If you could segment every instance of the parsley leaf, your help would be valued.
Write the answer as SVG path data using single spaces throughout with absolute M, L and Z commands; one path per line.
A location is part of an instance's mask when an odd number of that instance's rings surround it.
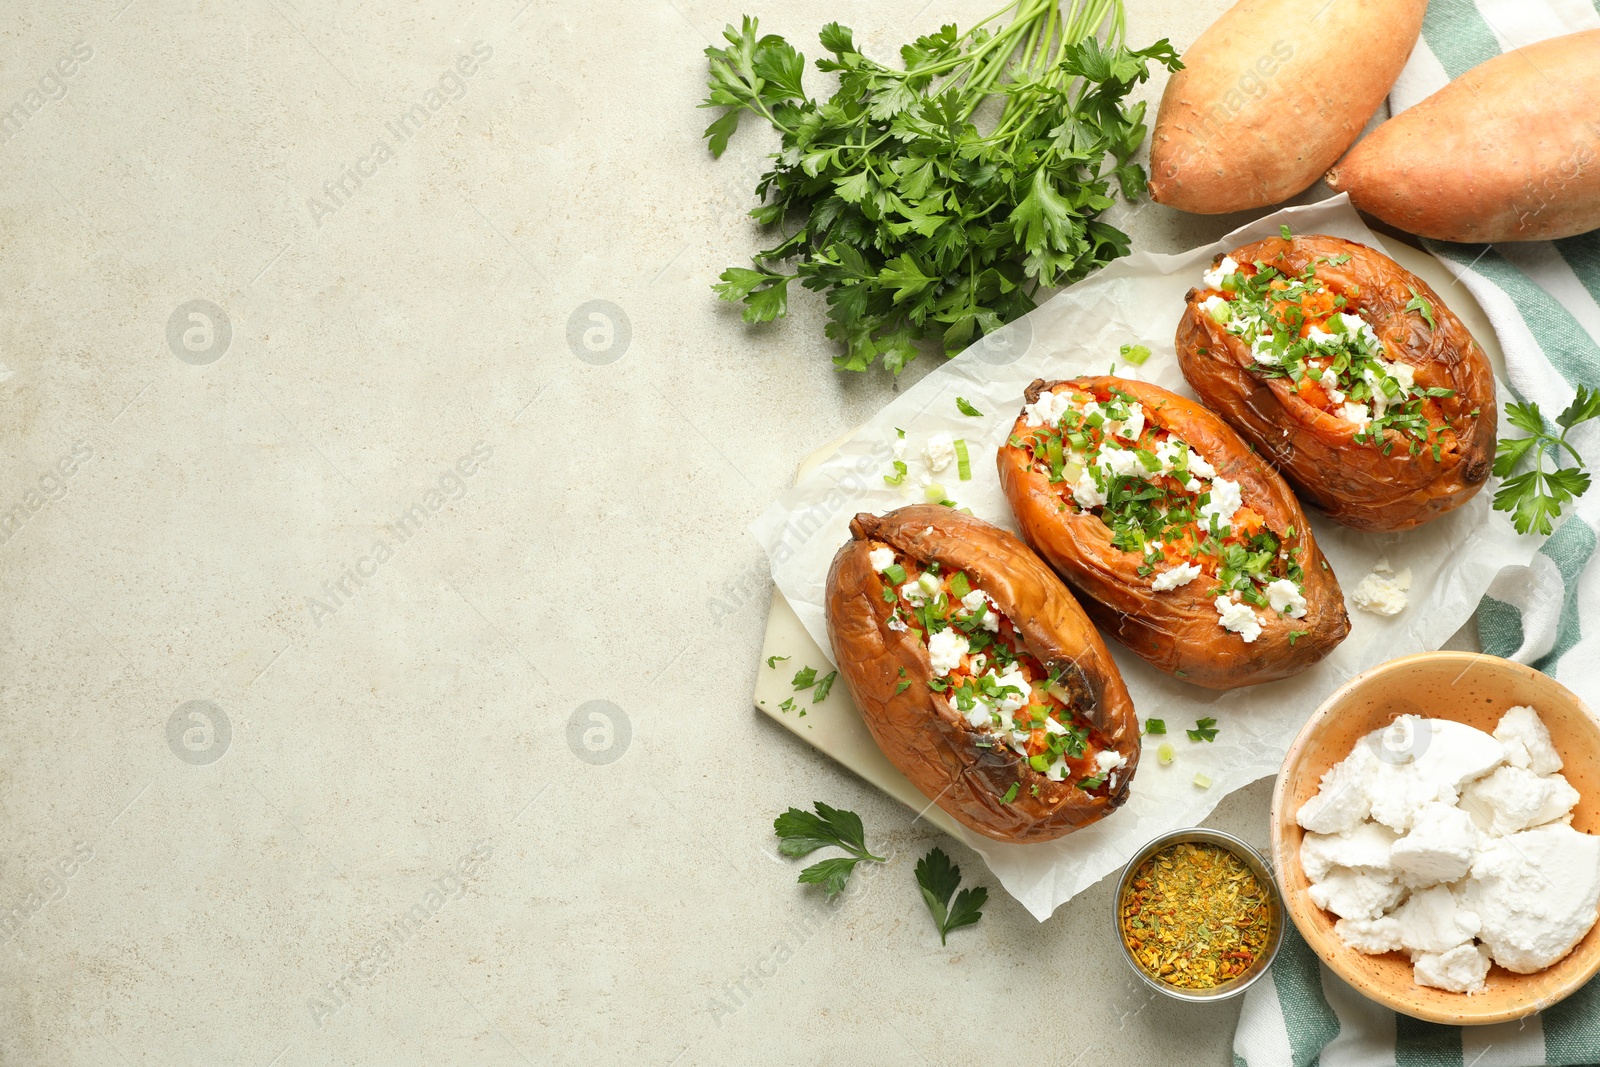
M 981 908 L 987 903 L 987 889 L 981 886 L 961 890 L 959 894 L 955 892 L 961 881 L 960 867 L 952 863 L 942 849 L 935 847 L 916 864 L 915 873 L 924 900 L 941 936 L 941 945 L 946 944 L 948 932 L 977 923 L 982 917 Z M 953 907 L 950 900 L 953 894 L 955 897 Z
M 787 656 L 780 656 L 775 654 L 767 658 L 767 664 L 770 669 L 776 669 L 777 663 L 791 658 Z
M 790 282 L 796 281 L 828 302 L 826 335 L 839 346 L 836 369 L 861 372 L 877 363 L 896 375 L 931 341 L 951 355 L 1034 308 L 1036 292 L 1081 279 L 1129 250 L 1128 236 L 1099 219 L 1117 199 L 1142 197 L 1147 179 L 1136 158 L 1147 133 L 1144 103 L 1125 103 L 1153 65 L 1176 71 L 1182 64 L 1166 39 L 1142 50 L 1124 47 L 1119 2 L 1104 45 L 1094 36 L 1107 18 L 1103 5 L 1078 5 L 1065 13 L 1037 0 L 1013 0 L 1004 11 L 962 34 L 951 24 L 901 49 L 899 67 L 880 63 L 860 51 L 849 28 L 830 22 L 818 35 L 825 54 L 814 67 L 840 79 L 833 95 L 816 99 L 806 93 L 804 58 L 781 36 L 761 33 L 754 17 L 725 28 L 721 44 L 709 47 L 706 107 L 722 111 L 704 132 L 713 157 L 721 157 L 745 112 L 776 131 L 780 144 L 756 187 L 755 221 L 782 230 L 748 267 L 729 268 L 714 289 L 722 299 L 743 305 L 744 320 L 758 324 L 786 316 Z
M 1020 788 L 1020 782 L 1013 782 L 1010 787 L 1001 799 L 1002 803 L 1009 804 L 1015 800 Z
M 792 686 L 797 691 L 809 688 L 816 683 L 816 672 L 814 668 L 808 666 L 799 670 L 792 679 Z
M 1579 385 L 1573 401 L 1554 421 L 1559 433 L 1549 432 L 1537 403 L 1512 403 L 1507 406 L 1508 421 L 1529 435 L 1521 438 L 1503 438 L 1498 442 L 1493 472 L 1503 480 L 1493 499 L 1493 508 L 1511 513 L 1517 533 L 1551 534 L 1554 520 L 1562 514 L 1563 505 L 1584 494 L 1592 482 L 1581 455 L 1566 439 L 1572 427 L 1600 416 L 1600 390 Z M 1532 468 L 1514 476 L 1512 472 L 1527 459 L 1532 461 Z M 1575 465 L 1563 466 L 1562 451 L 1571 455 Z M 1546 471 L 1546 459 L 1552 461 L 1553 469 Z
M 1161 719 L 1152 718 L 1145 721 L 1145 733 L 1148 735 L 1165 735 L 1167 732 L 1166 723 Z
M 831 672 L 816 683 L 813 695 L 813 703 L 819 703 L 826 699 L 837 677 L 837 670 Z
M 1196 728 L 1187 730 L 1187 735 L 1191 741 L 1200 742 L 1212 742 L 1217 735 L 1216 718 L 1207 717 L 1196 720 Z
M 842 891 L 855 865 L 863 860 L 885 862 L 885 858 L 871 854 L 866 848 L 862 820 L 853 812 L 834 808 L 820 801 L 815 801 L 816 814 L 792 807 L 774 820 L 774 832 L 780 838 L 779 851 L 786 856 L 804 856 L 824 847 L 839 847 L 851 856 L 826 859 L 803 869 L 797 880 L 803 884 L 822 884 L 827 897 L 832 898 Z
M 1414 287 L 1408 287 L 1413 299 L 1405 305 L 1405 311 L 1418 311 L 1432 330 L 1438 330 L 1433 314 L 1432 305 L 1423 297 L 1417 291 Z
M 983 413 L 979 411 L 969 402 L 965 398 L 958 396 L 955 401 L 959 411 L 964 415 L 972 417 L 982 417 Z

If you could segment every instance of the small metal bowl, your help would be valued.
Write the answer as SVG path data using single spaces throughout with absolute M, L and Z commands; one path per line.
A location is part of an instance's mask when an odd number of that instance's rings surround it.
M 1204 828 L 1190 828 L 1171 831 L 1152 839 L 1130 859 L 1123 869 L 1113 900 L 1113 921 L 1118 943 L 1129 966 L 1151 988 L 1171 998 L 1187 1002 L 1208 1002 L 1224 1000 L 1237 996 L 1268 971 L 1280 947 L 1284 931 L 1284 910 L 1281 895 L 1269 864 L 1255 849 L 1236 837 L 1220 831 Z M 1208 989 L 1190 989 L 1175 987 L 1148 973 L 1134 957 L 1123 936 L 1121 925 L 1122 900 L 1133 877 L 1148 858 L 1169 846 L 1184 842 L 1213 844 L 1228 850 L 1248 866 L 1267 892 L 1271 916 L 1271 928 L 1266 949 L 1243 975 Z

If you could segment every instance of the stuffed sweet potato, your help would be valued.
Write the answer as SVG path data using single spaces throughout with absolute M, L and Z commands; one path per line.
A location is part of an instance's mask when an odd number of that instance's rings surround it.
M 1175 340 L 1184 376 L 1202 399 L 1258 449 L 1307 500 L 1341 523 L 1363 530 L 1390 531 L 1417 526 L 1465 503 L 1482 487 L 1491 470 L 1495 451 L 1496 403 L 1492 370 L 1482 349 L 1429 285 L 1368 246 L 1332 236 L 1299 236 L 1258 241 L 1221 258 L 1189 294 Z
M 1126 687 L 1101 638 L 1060 580 L 1017 538 L 998 527 L 940 505 L 915 505 L 878 516 L 859 514 L 851 523 L 852 538 L 837 552 L 827 580 L 826 609 L 829 634 L 839 669 L 877 744 L 893 764 L 932 801 L 969 828 L 1003 842 L 1034 842 L 1055 839 L 1112 812 L 1125 801 L 1140 751 L 1138 725 Z
M 1026 539 L 1081 596 L 1084 608 L 1099 626 L 1157 668 L 1196 685 L 1224 690 L 1295 675 L 1323 657 L 1349 633 L 1343 595 L 1294 495 L 1281 478 L 1212 412 L 1154 384 L 1112 377 L 1085 377 L 1064 381 L 1034 381 L 1025 392 L 1026 405 L 997 460 L 1002 487 Z

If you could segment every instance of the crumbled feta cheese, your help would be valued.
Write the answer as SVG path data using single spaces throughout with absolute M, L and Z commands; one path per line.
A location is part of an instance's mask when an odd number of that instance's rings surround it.
M 1371 326 L 1358 314 L 1345 313 L 1338 314 L 1346 329 L 1348 335 L 1363 340 L 1370 346 L 1376 346 L 1378 339 Z
M 1087 509 L 1104 506 L 1108 498 L 1096 482 L 1089 470 L 1085 469 L 1080 475 L 1073 488 L 1073 497 L 1080 507 Z
M 902 437 L 896 439 L 893 445 L 893 449 L 892 458 L 898 460 L 904 460 L 907 444 L 904 438 Z
M 1228 311 L 1228 302 L 1223 298 L 1216 295 L 1210 295 L 1200 302 L 1200 309 L 1215 320 L 1223 322 L 1227 321 Z
M 1390 874 L 1335 868 L 1323 881 L 1312 883 L 1308 889 L 1308 895 L 1318 907 L 1348 919 L 1375 919 L 1398 903 L 1406 889 Z
M 1219 617 L 1219 624 L 1227 630 L 1239 634 L 1244 643 L 1252 643 L 1259 637 L 1262 631 L 1259 618 L 1248 605 L 1234 601 L 1226 596 L 1218 596 L 1213 603 Z
M 1100 773 L 1106 773 L 1126 765 L 1126 756 L 1116 750 L 1106 749 L 1101 751 L 1096 755 L 1095 764 Z
M 1217 476 L 1211 483 L 1208 502 L 1198 508 L 1198 518 L 1203 527 L 1208 525 L 1211 517 L 1216 517 L 1219 528 L 1230 528 L 1236 513 L 1242 505 L 1242 495 L 1239 482 Z
M 1504 747 L 1489 735 L 1458 722 L 1403 714 L 1387 727 L 1368 735 L 1358 747 L 1370 747 L 1378 759 L 1362 782 L 1370 803 L 1371 817 L 1400 832 L 1408 831 L 1420 810 L 1431 801 L 1455 804 L 1462 785 L 1491 771 L 1504 761 Z
M 1562 760 L 1554 746 L 1549 732 L 1532 707 L 1518 706 L 1508 710 L 1495 728 L 1494 736 L 1507 747 L 1508 761 L 1514 765 L 1531 769 L 1535 774 L 1548 775 L 1563 768 Z
M 1054 427 L 1059 423 L 1064 413 L 1074 407 L 1069 390 L 1056 393 L 1045 392 L 1034 402 L 1025 406 L 1026 422 L 1027 426 L 1044 426 Z
M 1408 393 L 1415 391 L 1415 366 L 1401 362 L 1383 363 L 1386 371 L 1399 382 L 1403 392 Z
M 1358 402 L 1347 401 L 1342 404 L 1341 414 L 1344 419 L 1356 425 L 1364 431 L 1373 419 L 1366 404 Z
M 1307 830 L 1319 833 L 1337 833 L 1354 829 L 1368 817 L 1371 809 L 1366 780 L 1376 773 L 1376 766 L 1380 761 L 1373 746 L 1359 742 L 1349 756 L 1332 766 L 1321 778 L 1319 792 L 1301 806 L 1296 817 L 1298 823 Z
M 1147 477 L 1154 472 L 1148 472 L 1133 450 L 1118 448 L 1107 442 L 1102 445 L 1094 462 L 1096 466 L 1103 468 L 1114 476 L 1126 476 Z
M 1334 834 L 1308 833 L 1301 839 L 1300 860 L 1308 878 L 1313 881 L 1322 880 L 1334 867 L 1385 869 L 1389 867 L 1391 848 L 1399 836 L 1390 829 L 1374 822 L 1362 822 L 1351 829 Z
M 1331 402 L 1337 405 L 1341 405 L 1346 402 L 1347 398 L 1346 394 L 1338 388 L 1339 381 L 1338 375 L 1329 367 L 1322 370 L 1319 380 L 1324 390 L 1327 394 Z M 1313 328 L 1313 333 L 1319 332 Z
M 1324 330 L 1314 325 L 1308 330 L 1307 337 L 1314 345 L 1323 346 L 1336 343 L 1338 339 L 1335 335 Z
M 871 550 L 869 554 L 869 563 L 875 572 L 881 573 L 893 564 L 895 559 L 895 554 L 892 549 L 885 547 Z
M 1202 573 L 1199 564 L 1187 563 L 1170 568 L 1158 574 L 1152 582 L 1152 590 L 1157 592 L 1166 591 L 1186 585 L 1196 579 Z
M 1127 419 L 1107 424 L 1107 428 L 1112 434 L 1130 441 L 1136 441 L 1145 427 L 1146 417 L 1141 404 L 1135 402 L 1129 405 L 1129 413 Z
M 1349 948 L 1367 954 L 1380 955 L 1401 949 L 1401 932 L 1399 922 L 1391 916 L 1386 915 L 1373 919 L 1339 919 L 1335 925 L 1335 932 Z
M 1373 570 L 1358 583 L 1351 593 L 1351 601 L 1358 609 L 1385 616 L 1395 616 L 1407 606 L 1407 595 L 1412 578 L 1410 568 L 1405 568 L 1396 573 L 1385 558 L 1380 558 Z
M 1192 474 L 1201 478 L 1214 478 L 1217 472 L 1213 466 L 1196 452 L 1190 448 L 1187 457 L 1187 470 Z
M 997 709 L 1005 716 L 1009 716 L 1027 704 L 1031 692 L 1029 683 L 1019 669 L 1013 666 L 1005 674 L 991 673 L 996 676 L 997 685 L 1001 687 L 1014 687 L 1019 691 L 1015 694 L 1008 694 L 998 698 Z
M 1493 836 L 1504 836 L 1561 818 L 1573 809 L 1579 798 L 1577 791 L 1559 774 L 1541 778 L 1531 770 L 1513 765 L 1501 767 L 1486 777 L 1468 784 L 1462 792 L 1460 806 L 1480 829 Z
M 1230 256 L 1225 255 L 1217 265 L 1203 273 L 1202 280 L 1207 287 L 1220 289 L 1227 277 L 1237 272 L 1240 265 Z
M 990 596 L 981 590 L 974 589 L 961 599 L 961 603 L 967 612 L 974 612 L 982 605 L 988 605 L 982 621 L 983 628 L 991 632 L 998 632 L 999 624 L 998 607 Z
M 1292 618 L 1303 618 L 1307 612 L 1307 603 L 1303 594 L 1292 580 L 1286 578 L 1275 580 L 1267 584 L 1264 589 L 1271 609 Z
M 1452 803 L 1433 801 L 1422 806 L 1413 817 L 1410 831 L 1392 846 L 1391 865 L 1409 886 L 1420 887 L 1456 881 L 1465 875 L 1471 866 L 1479 836 L 1470 816 Z M 1442 951 L 1450 945 L 1428 951 Z
M 914 606 L 920 606 L 928 601 L 929 595 L 920 580 L 914 579 L 901 586 L 899 591 L 901 596 Z
M 995 724 L 993 710 L 982 704 L 978 704 L 973 709 L 966 713 L 966 720 L 971 728 L 978 729 L 991 727 Z
M 969 652 L 969 646 L 964 634 L 953 628 L 947 628 L 929 636 L 928 647 L 932 669 L 937 676 L 944 676 L 960 665 L 962 658 Z
M 1413 954 L 1426 953 L 1443 953 L 1470 941 L 1480 932 L 1481 920 L 1477 914 L 1460 906 L 1449 886 L 1437 885 L 1431 888 L 1413 891 L 1404 904 L 1394 911 L 1393 917 L 1400 926 L 1402 948 Z
M 1557 823 L 1490 840 L 1473 864 L 1473 876 L 1461 889 L 1464 905 L 1479 914 L 1483 925 L 1478 935 L 1497 964 L 1515 973 L 1532 973 L 1546 968 L 1567 954 L 1595 923 L 1600 897 L 1600 839 Z
M 1417 984 L 1462 993 L 1474 993 L 1483 990 L 1490 965 L 1490 953 L 1482 945 L 1467 943 L 1441 954 L 1419 954 L 1414 958 L 1413 977 Z
M 1068 729 L 1054 717 L 1047 715 L 1043 724 L 1047 734 L 1054 735 L 1064 735 L 1068 733 Z
M 890 630 L 900 632 L 907 632 L 909 628 L 907 624 L 897 611 L 891 614 L 886 624 Z
M 1270 366 L 1278 366 L 1281 362 L 1280 358 L 1272 352 L 1270 346 L 1276 343 L 1276 334 L 1270 332 L 1257 335 L 1252 341 L 1251 346 L 1252 356 L 1257 363 Z
M 924 446 L 923 455 L 929 470 L 935 474 L 947 469 L 955 459 L 953 435 L 947 432 L 940 432 L 932 435 Z

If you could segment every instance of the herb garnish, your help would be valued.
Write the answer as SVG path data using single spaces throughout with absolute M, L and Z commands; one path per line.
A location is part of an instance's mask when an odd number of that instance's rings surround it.
M 1512 403 L 1507 406 L 1508 421 L 1530 435 L 1522 438 L 1506 438 L 1499 440 L 1493 472 L 1504 480 L 1494 496 L 1493 508 L 1511 513 L 1517 533 L 1550 534 L 1553 520 L 1562 514 L 1562 505 L 1586 492 L 1592 482 L 1582 457 L 1567 440 L 1568 431 L 1578 424 L 1600 416 L 1600 390 L 1577 386 L 1574 399 L 1554 421 L 1559 433 L 1549 433 L 1537 403 Z M 1510 474 L 1525 457 L 1532 457 L 1534 468 L 1516 476 Z M 1572 456 L 1576 465 L 1569 467 L 1561 465 L 1563 449 Z M 1545 458 L 1552 459 L 1555 468 L 1546 472 Z
M 803 884 L 821 884 L 827 897 L 832 898 L 842 891 L 856 864 L 864 860 L 885 862 L 885 858 L 871 854 L 865 844 L 862 820 L 853 812 L 834 808 L 820 801 L 815 801 L 816 814 L 792 807 L 774 820 L 774 831 L 780 839 L 779 851 L 788 857 L 805 856 L 823 847 L 834 846 L 845 850 L 851 856 L 826 859 L 801 870 L 798 881 Z
M 915 873 L 924 900 L 941 936 L 941 945 L 945 945 L 948 933 L 961 927 L 976 924 L 982 917 L 981 909 L 987 901 L 987 889 L 981 886 L 964 889 L 955 894 L 961 880 L 960 867 L 952 863 L 942 849 L 935 847 L 916 864 Z M 950 902 L 953 893 L 955 897 L 953 907 Z
M 964 415 L 971 417 L 982 417 L 982 412 L 978 411 L 974 406 L 963 397 L 957 396 L 956 403 L 959 411 Z
M 781 147 L 755 189 L 762 202 L 750 213 L 762 225 L 792 224 L 781 241 L 756 254 L 753 268 L 729 268 L 715 288 L 724 300 L 743 303 L 746 322 L 766 322 L 786 315 L 790 281 L 827 296 L 828 336 L 845 348 L 833 361 L 842 370 L 864 371 L 876 361 L 896 374 L 918 354 L 918 340 L 935 336 L 949 355 L 1032 309 L 1037 288 L 1067 285 L 1128 252 L 1128 236 L 1097 218 L 1114 203 L 1113 179 L 1127 198 L 1143 196 L 1147 177 L 1133 160 L 1145 137 L 1144 104 L 1123 105 L 1129 90 L 1147 79 L 1151 61 L 1175 71 L 1182 65 L 1166 39 L 1139 51 L 1122 46 L 1122 0 L 1075 0 L 1061 11 L 1056 0 L 1015 0 L 964 34 L 949 24 L 901 49 L 902 69 L 878 63 L 858 51 L 851 30 L 833 22 L 822 28 L 820 71 L 839 74 L 839 90 L 824 101 L 807 96 L 804 58 L 781 36 L 760 34 L 755 18 L 725 29 L 726 48 L 710 47 L 709 96 L 702 106 L 728 109 L 704 131 L 713 156 L 721 156 L 745 111 L 764 119 L 781 135 Z M 1111 27 L 1105 45 L 1093 36 L 1102 24 Z
M 1207 717 L 1196 720 L 1196 729 L 1186 730 L 1187 735 L 1191 741 L 1200 742 L 1212 742 L 1217 735 L 1216 718 Z
M 775 669 L 778 662 L 787 660 L 791 657 L 786 656 L 774 655 L 768 657 L 766 661 L 769 668 Z

